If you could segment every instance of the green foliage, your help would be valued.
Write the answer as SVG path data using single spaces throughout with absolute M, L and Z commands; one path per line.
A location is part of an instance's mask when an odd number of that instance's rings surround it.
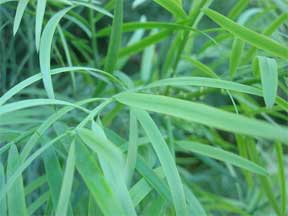
M 158 215 L 197 216 L 219 215 L 287 216 L 287 203 L 288 85 L 287 1 L 281 0 L 230 1 L 212 0 L 79 0 L 33 0 L 0 0 L 0 212 L 0 216 L 11 215 L 108 215 Z

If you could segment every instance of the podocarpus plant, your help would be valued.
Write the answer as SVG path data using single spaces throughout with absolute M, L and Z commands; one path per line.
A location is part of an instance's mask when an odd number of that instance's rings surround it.
M 109 0 L 105 1 L 85 0 L 74 1 L 70 0 L 0 0 L 0 70 L 1 76 L 0 119 L 0 215 L 58 215 L 106 215 L 110 216 L 131 215 L 193 215 L 197 216 L 214 215 L 287 215 L 286 183 L 285 170 L 287 163 L 288 130 L 287 125 L 287 61 L 288 57 L 287 38 L 288 3 L 283 0 L 230 1 L 212 0 Z

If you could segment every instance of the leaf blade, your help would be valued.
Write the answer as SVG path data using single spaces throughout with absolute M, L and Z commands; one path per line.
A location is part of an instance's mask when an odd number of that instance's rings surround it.
M 207 8 L 203 10 L 205 14 L 215 22 L 231 33 L 243 40 L 258 48 L 269 52 L 273 54 L 278 57 L 280 57 L 286 59 L 288 58 L 288 48 L 282 45 L 266 36 L 260 34 L 240 25 L 234 22 L 226 17 L 215 11 Z
M 68 11 L 72 9 L 74 7 L 69 7 L 60 11 L 54 15 L 53 16 L 48 22 L 43 31 L 40 41 L 40 50 L 39 55 L 40 67 L 42 75 L 44 86 L 48 96 L 50 99 L 54 99 L 55 97 L 51 75 L 50 67 L 51 51 L 53 36 L 55 32 L 57 26 L 60 21 L 65 15 Z
M 187 215 L 187 209 L 185 196 L 183 186 L 178 172 L 172 156 L 168 147 L 159 130 L 154 122 L 147 112 L 140 110 L 135 110 L 134 112 L 136 116 L 146 133 L 149 138 L 152 145 L 156 153 L 163 168 L 171 192 L 172 198 L 177 215 Z
M 264 175 L 264 176 L 268 174 L 267 170 L 253 162 L 246 159 L 237 155 L 219 148 L 214 147 L 207 145 L 191 141 L 176 141 L 177 145 L 182 149 L 192 152 L 200 154 L 215 159 L 232 164 L 232 165 L 245 169 L 249 171 L 257 174 Z
M 244 116 L 234 114 L 211 107 L 206 105 L 173 98 L 164 96 L 159 96 L 146 94 L 134 93 L 122 93 L 115 96 L 114 98 L 121 103 L 134 107 L 169 115 L 180 118 L 190 121 L 195 122 L 220 129 L 232 132 L 239 133 L 271 139 L 277 139 L 281 140 L 285 143 L 287 143 L 288 137 L 288 128 L 283 126 L 281 127 L 274 126 L 265 122 L 258 120 L 250 119 Z

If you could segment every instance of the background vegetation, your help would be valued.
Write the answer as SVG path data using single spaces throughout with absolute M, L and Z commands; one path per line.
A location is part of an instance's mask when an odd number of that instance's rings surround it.
M 132 0 L 77 0 L 0 0 L 0 138 L 0 215 L 22 216 L 27 215 L 106 215 L 110 216 L 127 215 L 196 215 L 236 215 L 287 216 L 287 158 L 288 130 L 287 126 L 288 58 L 287 38 L 288 22 L 288 5 L 286 0 Z

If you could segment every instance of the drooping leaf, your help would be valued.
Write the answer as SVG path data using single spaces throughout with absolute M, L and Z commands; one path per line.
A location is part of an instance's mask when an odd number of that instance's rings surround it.
M 48 22 L 45 27 L 42 34 L 40 42 L 40 50 L 39 55 L 40 67 L 43 79 L 44 86 L 48 96 L 51 100 L 55 98 L 53 86 L 51 76 L 50 65 L 51 55 L 51 51 L 53 36 L 55 32 L 57 26 L 60 21 L 67 12 L 73 8 L 74 7 L 69 7 L 60 11 L 54 15 L 53 16 Z
M 185 12 L 181 7 L 179 3 L 173 0 L 152 0 L 155 2 L 160 5 L 168 11 L 175 16 L 175 18 L 183 19 L 187 18 L 187 16 Z
M 153 82 L 142 88 L 146 89 L 147 88 L 163 87 L 170 86 L 177 86 L 181 87 L 186 86 L 192 86 L 207 87 L 223 89 L 230 90 L 238 92 L 260 96 L 262 95 L 261 90 L 254 87 L 229 81 L 218 79 L 211 78 L 197 77 L 176 77 L 172 78 L 169 78 Z
M 262 175 L 266 175 L 269 173 L 264 168 L 248 160 L 237 155 L 221 149 L 207 145 L 191 141 L 178 141 L 177 144 L 183 150 L 195 153 L 213 158 L 233 165 L 247 170 L 251 172 L 256 173 Z
M 273 54 L 278 57 L 280 57 L 286 59 L 288 58 L 288 48 L 273 40 L 268 37 L 251 30 L 236 23 L 228 18 L 213 10 L 207 8 L 203 10 L 206 15 L 222 27 L 237 37 L 250 44 L 258 48 L 269 52 Z
M 191 121 L 224 130 L 232 132 L 244 134 L 266 138 L 271 139 L 277 139 L 281 140 L 286 143 L 288 139 L 288 128 L 283 126 L 279 127 L 269 124 L 263 121 L 248 118 L 244 116 L 234 114 L 224 111 L 202 104 L 173 98 L 164 96 L 159 96 L 146 94 L 132 93 L 123 93 L 115 96 L 115 99 L 124 104 L 130 106 L 173 116 L 181 118 L 186 120 Z

